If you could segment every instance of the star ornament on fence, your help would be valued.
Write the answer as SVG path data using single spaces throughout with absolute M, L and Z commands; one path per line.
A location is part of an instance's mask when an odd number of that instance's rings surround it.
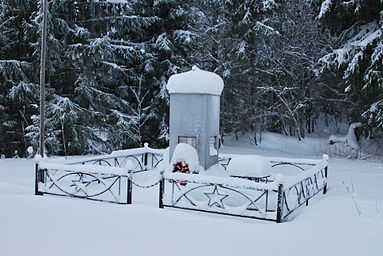
M 215 205 L 216 206 L 220 208 L 224 208 L 223 200 L 229 195 L 221 194 L 218 192 L 218 188 L 219 187 L 215 186 L 213 192 L 211 193 L 204 193 L 209 199 L 208 206 L 211 207 Z
M 73 184 L 70 186 L 73 187 L 74 185 L 76 193 L 81 192 L 79 191 L 83 191 L 86 195 L 87 193 L 87 186 L 92 182 L 88 181 L 84 181 L 84 178 L 82 174 L 79 178 L 79 180 L 72 180 Z

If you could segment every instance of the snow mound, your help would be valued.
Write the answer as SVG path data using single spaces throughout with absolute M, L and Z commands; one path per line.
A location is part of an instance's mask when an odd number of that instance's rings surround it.
M 232 158 L 227 168 L 228 172 L 229 172 L 230 176 L 239 176 L 258 177 L 262 177 L 268 175 L 271 168 L 271 163 L 266 157 L 254 155 L 242 155 L 244 156 L 239 156 Z
M 355 123 L 351 123 L 347 135 L 342 137 L 334 135 L 330 135 L 328 142 L 331 145 L 335 144 L 340 142 L 345 144 L 346 146 L 351 148 L 351 149 L 355 150 L 359 149 L 358 139 L 357 139 L 356 135 L 355 130 L 361 127 L 363 125 L 359 122 Z
M 183 94 L 187 93 L 202 94 L 221 95 L 224 85 L 222 78 L 216 74 L 211 72 L 202 70 L 195 66 L 193 66 L 191 71 L 183 73 L 172 75 L 169 79 L 167 86 L 167 90 L 168 90 L 170 94 L 177 93 Z
M 225 169 L 222 164 L 218 163 L 209 167 L 205 172 L 201 173 L 202 175 L 209 176 L 221 177 L 225 178 L 229 178 L 229 174 L 228 173 Z
M 166 170 L 172 172 L 173 168 L 173 164 L 174 165 L 178 162 L 184 161 L 189 166 L 189 170 L 193 173 L 199 171 L 200 166 L 198 156 L 196 149 L 189 145 L 185 143 L 179 143 L 175 148 L 170 164 Z

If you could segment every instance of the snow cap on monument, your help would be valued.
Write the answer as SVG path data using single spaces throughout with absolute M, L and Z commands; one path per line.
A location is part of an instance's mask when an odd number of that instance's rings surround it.
M 222 78 L 218 75 L 214 73 L 207 71 L 199 69 L 197 66 L 193 66 L 191 71 L 186 72 L 172 75 L 169 79 L 167 85 L 167 89 L 170 94 L 176 93 L 185 94 L 200 94 L 221 95 L 224 85 Z

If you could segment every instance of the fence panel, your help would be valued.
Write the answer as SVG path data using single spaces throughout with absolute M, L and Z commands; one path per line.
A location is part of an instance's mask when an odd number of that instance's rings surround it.
M 245 180 L 233 178 L 202 177 L 198 175 L 174 174 L 166 174 L 161 186 L 160 207 L 170 207 L 236 216 L 276 221 L 277 204 L 278 196 L 277 183 L 261 184 Z
M 40 162 L 36 167 L 36 177 L 39 177 L 37 182 L 36 191 L 38 195 L 48 194 L 52 195 L 72 197 L 123 204 L 131 203 L 131 183 L 128 172 L 125 170 L 120 168 L 101 166 L 84 166 L 49 164 L 49 163 Z
M 309 200 L 317 194 L 322 191 L 323 194 L 326 194 L 327 190 L 327 162 L 318 165 L 308 170 L 304 173 L 298 177 L 286 182 L 284 185 L 283 198 L 283 218 L 284 218 L 291 214 L 296 209 L 304 204 L 308 205 Z
M 240 178 L 226 178 L 191 174 L 171 173 L 160 173 L 158 167 L 162 160 L 163 151 L 146 148 L 118 151 L 106 156 L 102 156 L 68 164 L 55 164 L 37 159 L 36 172 L 35 195 L 42 195 L 47 194 L 72 197 L 123 204 L 130 204 L 132 200 L 132 184 L 145 189 L 160 184 L 159 207 L 169 207 L 266 220 L 281 222 L 299 207 L 304 204 L 321 191 L 325 194 L 327 190 L 328 157 L 324 156 L 324 160 L 295 160 L 271 158 L 272 168 L 279 168 L 292 167 L 298 174 L 290 176 L 282 175 L 277 175 L 275 180 L 271 180 L 266 183 L 252 181 Z M 157 169 L 159 175 L 148 184 L 137 183 L 134 179 L 134 174 L 141 175 L 150 173 L 139 173 L 143 171 Z

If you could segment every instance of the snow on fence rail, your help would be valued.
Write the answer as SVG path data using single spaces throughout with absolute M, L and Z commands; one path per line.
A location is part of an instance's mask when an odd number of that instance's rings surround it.
M 268 183 L 257 182 L 236 178 L 224 178 L 182 174 L 166 173 L 160 184 L 160 208 L 169 207 L 207 212 L 244 217 L 281 222 L 290 214 L 304 203 L 308 204 L 308 200 L 321 191 L 325 194 L 327 186 L 327 176 L 328 156 L 324 156 L 323 160 L 317 161 L 304 160 L 278 159 L 274 158 L 270 159 L 274 166 L 281 165 L 292 165 L 305 172 L 289 177 L 278 175 L 276 179 Z M 309 166 L 307 170 L 300 166 Z
M 101 156 L 84 159 L 81 161 L 76 161 L 68 162 L 68 164 L 80 164 L 87 165 L 89 164 L 94 165 L 111 166 L 117 167 L 126 168 L 130 169 L 133 173 L 144 171 L 156 168 L 162 161 L 163 157 L 164 149 L 155 149 L 149 148 L 147 143 L 145 143 L 144 147 L 124 150 L 114 151 L 110 154 Z

